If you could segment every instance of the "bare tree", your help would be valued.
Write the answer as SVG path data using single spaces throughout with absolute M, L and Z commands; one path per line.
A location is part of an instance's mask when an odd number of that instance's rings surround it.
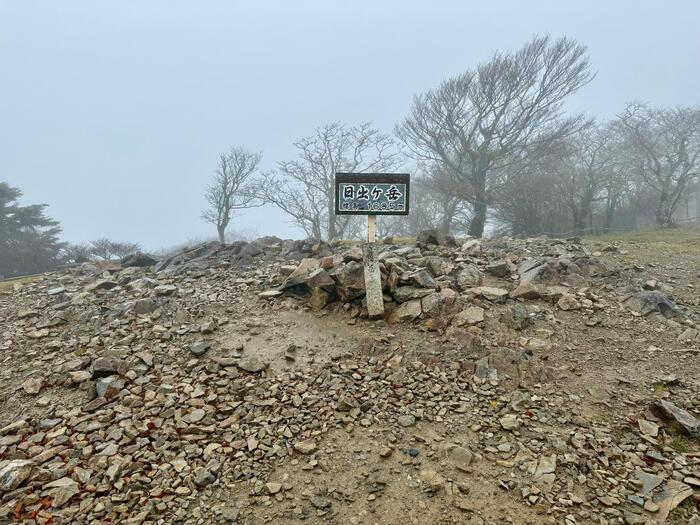
M 90 261 L 92 257 L 91 246 L 85 243 L 78 244 L 68 244 L 60 251 L 59 260 L 63 263 L 67 264 L 76 263 L 82 263 Z
M 594 203 L 602 198 L 602 189 L 605 182 L 612 177 L 614 159 L 612 146 L 613 136 L 611 130 L 604 126 L 593 125 L 572 136 L 567 142 L 569 153 L 558 166 L 556 184 L 563 201 L 571 212 L 573 234 L 580 235 L 586 231 L 586 221 L 592 221 L 592 207 Z
M 640 177 L 635 168 L 635 152 L 629 146 L 625 137 L 626 131 L 617 120 L 608 124 L 608 129 L 611 135 L 611 139 L 608 149 L 612 160 L 608 174 L 602 183 L 602 204 L 603 210 L 602 225 L 603 231 L 608 232 L 612 228 L 617 212 L 628 203 L 635 187 L 635 181 Z
M 585 47 L 566 37 L 553 41 L 547 36 L 536 37 L 515 53 L 498 53 L 488 62 L 444 82 L 437 89 L 415 97 L 410 114 L 396 128 L 396 133 L 417 158 L 442 163 L 460 185 L 463 197 L 473 205 L 473 214 L 469 233 L 478 236 L 483 234 L 488 209 L 499 176 L 505 173 L 509 159 L 546 152 L 546 144 L 570 135 L 579 129 L 584 121 L 582 116 L 561 117 L 563 101 L 592 79 Z
M 379 216 L 377 223 L 377 237 L 400 236 L 415 236 L 422 230 L 439 227 L 444 216 L 444 207 L 438 193 L 434 192 L 429 180 L 424 174 L 411 178 L 411 211 L 409 215 L 399 215 Z
M 398 167 L 402 161 L 400 150 L 392 139 L 367 123 L 359 126 L 349 127 L 340 123 L 333 123 L 317 128 L 312 135 L 301 139 L 294 144 L 299 153 L 298 160 L 279 162 L 277 174 L 268 174 L 260 189 L 266 201 L 276 205 L 292 218 L 293 222 L 299 226 L 312 238 L 331 240 L 345 235 L 352 221 L 357 219 L 351 216 L 335 216 L 334 211 L 334 177 L 336 172 L 384 172 Z
M 89 251 L 90 255 L 97 257 L 103 260 L 110 260 L 116 257 L 123 257 L 140 250 L 140 244 L 128 242 L 119 242 L 104 238 L 100 238 L 89 242 L 90 246 Z
M 604 232 L 608 232 L 612 229 L 613 222 L 617 212 L 622 205 L 629 192 L 630 182 L 629 176 L 630 172 L 621 162 L 619 158 L 616 158 L 608 177 L 603 180 L 602 191 L 602 197 L 604 209 L 604 214 L 602 227 Z
M 658 197 L 655 215 L 657 224 L 662 227 L 674 225 L 674 214 L 688 187 L 700 174 L 700 109 L 680 107 L 671 109 L 651 108 L 641 104 L 635 103 L 628 106 L 619 121 L 626 131 L 629 142 L 636 154 L 638 170 L 642 178 L 654 191 Z
M 109 260 L 112 256 L 111 248 L 112 244 L 112 241 L 106 238 L 101 238 L 91 241 L 90 242 L 90 254 L 101 259 L 105 260 Z
M 232 148 L 228 153 L 220 155 L 219 162 L 213 182 L 207 189 L 205 195 L 209 207 L 201 214 L 204 220 L 216 226 L 219 240 L 223 245 L 225 241 L 225 232 L 235 211 L 262 205 L 252 178 L 256 172 L 262 157 L 261 153 L 249 151 L 242 148 Z
M 495 197 L 493 206 L 498 224 L 507 225 L 512 235 L 536 235 L 544 232 L 557 233 L 568 227 L 566 210 L 562 204 L 560 194 L 556 191 L 557 169 L 564 155 L 565 148 L 560 144 L 557 152 L 547 156 L 530 159 L 530 162 L 520 163 L 513 162 L 502 182 L 493 192 Z
M 431 227 L 438 227 L 448 232 L 467 231 L 471 220 L 472 207 L 464 197 L 463 193 L 454 176 L 448 172 L 444 165 L 436 162 L 426 168 L 427 174 L 417 187 L 422 191 L 428 193 L 439 210 L 439 220 Z
M 129 242 L 113 242 L 111 248 L 112 254 L 116 257 L 121 258 L 139 251 L 141 250 L 141 246 L 137 243 Z

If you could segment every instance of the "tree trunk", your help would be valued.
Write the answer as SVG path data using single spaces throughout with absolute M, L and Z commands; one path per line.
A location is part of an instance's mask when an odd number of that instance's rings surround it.
M 469 230 L 468 234 L 477 237 L 482 237 L 486 221 L 487 210 L 488 208 L 486 200 L 485 181 L 485 173 L 484 176 L 479 178 L 477 184 L 476 193 L 474 197 L 473 212 L 473 216 L 470 222 Z
M 329 211 L 327 231 L 328 235 L 328 241 L 330 242 L 337 237 L 336 221 L 336 217 L 333 212 L 335 211 L 331 208 Z
M 606 233 L 610 231 L 614 217 L 615 207 L 612 203 L 609 203 L 606 208 L 605 221 L 604 226 L 604 230 Z
M 469 231 L 469 235 L 476 237 L 482 237 L 485 225 L 486 220 L 487 206 L 485 202 L 479 201 L 474 204 L 473 210 L 474 214 L 470 222 Z
M 314 240 L 319 242 L 322 238 L 320 222 L 316 221 L 314 221 L 312 227 L 312 235 Z
M 225 226 L 217 226 L 217 230 L 219 239 L 220 244 L 225 244 Z
M 440 228 L 447 232 L 450 232 L 455 211 L 456 204 L 451 204 L 448 202 L 443 202 L 443 211 Z
M 581 227 L 580 216 L 580 212 L 578 207 L 570 201 L 569 207 L 571 211 L 572 225 L 572 231 L 573 235 L 579 235 Z
M 670 204 L 668 195 L 666 192 L 662 192 L 660 196 L 660 200 L 656 210 L 655 216 L 657 225 L 663 228 L 667 227 L 672 225 L 673 221 L 672 219 L 673 211 Z
M 585 234 L 587 230 L 593 231 L 592 204 L 594 195 L 594 191 L 587 191 L 581 199 L 578 208 L 578 227 L 576 233 L 577 237 Z M 585 226 L 588 221 L 588 228 Z
M 445 231 L 449 233 L 451 226 L 451 219 L 448 215 L 444 214 L 442 218 L 440 228 Z

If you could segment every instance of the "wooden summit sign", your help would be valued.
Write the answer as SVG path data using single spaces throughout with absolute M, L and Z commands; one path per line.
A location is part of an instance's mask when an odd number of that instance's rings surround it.
M 336 173 L 335 184 L 335 215 L 368 215 L 367 232 L 368 242 L 362 245 L 363 254 L 365 290 L 368 315 L 371 320 L 384 317 L 384 307 L 382 291 L 381 274 L 375 248 L 376 215 L 408 215 L 409 209 L 410 175 L 406 174 L 356 173 Z
M 335 213 L 340 215 L 345 214 L 386 215 L 409 215 L 409 204 L 410 178 L 408 174 L 351 173 L 337 173 L 335 180 Z

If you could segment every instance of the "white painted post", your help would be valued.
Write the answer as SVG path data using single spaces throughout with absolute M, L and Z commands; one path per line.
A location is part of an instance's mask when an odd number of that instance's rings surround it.
M 368 215 L 367 230 L 367 243 L 363 244 L 364 274 L 368 315 L 370 319 L 376 319 L 383 318 L 384 314 L 384 307 L 381 280 L 381 274 L 376 257 L 375 243 L 376 239 L 376 215 Z

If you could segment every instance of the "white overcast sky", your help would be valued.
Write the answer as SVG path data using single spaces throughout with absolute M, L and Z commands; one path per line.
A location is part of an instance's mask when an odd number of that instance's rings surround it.
M 496 50 L 516 49 L 536 33 L 573 37 L 588 47 L 597 78 L 572 99 L 567 107 L 607 118 L 615 115 L 627 101 L 641 100 L 660 105 L 697 105 L 700 92 L 700 4 L 697 0 L 513 1 L 316 0 L 240 1 L 112 0 L 60 1 L 0 0 L 0 180 L 22 189 L 25 203 L 49 203 L 48 213 L 62 223 L 65 240 L 76 242 L 102 237 L 140 242 L 151 250 L 216 233 L 200 219 L 204 191 L 219 154 L 234 144 L 263 151 L 263 168 L 272 169 L 277 161 L 294 158 L 292 142 L 325 122 L 340 121 L 355 124 L 370 121 L 387 133 L 407 113 L 413 94 L 435 87 L 440 81 L 488 59 Z M 246 211 L 235 219 L 234 229 L 247 228 L 284 237 L 301 237 L 280 212 L 268 208 Z

